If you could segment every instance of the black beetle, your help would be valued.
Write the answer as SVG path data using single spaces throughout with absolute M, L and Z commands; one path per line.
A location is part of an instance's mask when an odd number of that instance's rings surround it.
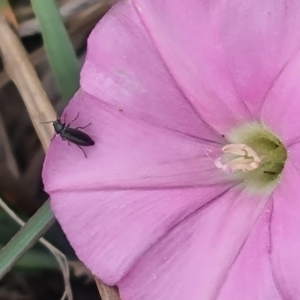
M 75 121 L 78 117 L 80 113 L 78 113 L 75 119 L 73 119 L 70 123 L 66 124 L 65 120 L 66 114 L 64 116 L 64 123 L 62 123 L 60 118 L 52 122 L 53 124 L 54 129 L 56 133 L 52 139 L 58 134 L 61 136 L 62 140 L 67 140 L 69 144 L 70 142 L 76 145 L 82 150 L 85 157 L 87 158 L 87 157 L 82 147 L 93 146 L 95 143 L 91 137 L 85 133 L 78 129 L 83 129 L 92 124 L 90 123 L 83 127 L 79 127 L 73 128 L 70 127 L 71 123 Z

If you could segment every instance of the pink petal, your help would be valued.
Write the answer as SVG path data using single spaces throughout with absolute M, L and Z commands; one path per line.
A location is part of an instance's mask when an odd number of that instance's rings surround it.
M 300 203 L 299 199 L 300 191 L 300 175 L 293 162 L 293 155 L 291 155 L 291 160 L 287 161 L 280 186 L 275 191 L 273 197 L 274 203 L 271 221 L 271 260 L 273 267 L 273 272 L 283 299 L 299 299 L 300 293 L 299 279 L 300 277 L 300 240 L 299 236 L 300 228 L 300 220 L 299 216 L 300 208 Z
M 139 259 L 129 273 L 118 283 L 122 300 L 164 300 L 169 299 L 176 300 L 189 299 L 187 300 L 215 299 L 232 265 L 236 260 L 256 221 L 264 208 L 268 197 L 252 197 L 245 192 L 241 192 L 238 187 L 234 187 L 214 202 L 184 219 L 175 227 L 164 238 L 160 240 Z
M 200 139 L 186 135 L 164 128 L 159 128 L 141 120 L 132 118 L 126 111 L 120 111 L 85 93 L 81 92 L 74 97 L 66 110 L 68 123 L 80 112 L 79 118 L 70 126 L 74 127 L 84 126 L 91 122 L 92 124 L 83 130 L 94 139 L 95 145 L 91 147 L 84 147 L 87 157 L 86 159 L 81 150 L 73 144 L 69 145 L 58 136 L 54 140 L 51 144 L 44 165 L 43 176 L 46 192 L 51 193 L 58 190 L 121 189 L 135 188 L 192 187 L 214 184 L 224 181 L 226 174 L 216 168 L 213 162 L 205 153 L 208 148 L 217 150 L 222 146 L 212 143 L 204 142 Z
M 190 0 L 186 1 L 178 0 L 132 0 L 143 24 L 174 78 L 194 107 L 201 113 L 202 117 L 218 131 L 230 129 L 240 122 L 245 122 L 251 119 L 250 114 L 255 120 L 259 117 L 264 98 L 273 83 L 285 65 L 300 47 L 300 2 L 292 0 L 279 1 L 269 0 L 234 0 L 222 1 Z
M 123 111 L 133 118 L 145 121 L 159 127 L 170 129 L 174 131 L 205 139 L 212 139 L 216 141 L 221 141 L 223 132 L 217 133 L 201 120 L 201 114 L 190 104 L 170 73 L 156 48 L 136 13 L 134 6 L 127 1 L 119 3 L 104 17 L 93 31 L 89 39 L 86 61 L 81 74 L 81 85 L 83 89 L 95 97 L 102 100 Z
M 270 247 L 270 221 L 272 210 L 272 201 L 269 201 L 265 209 L 257 223 L 253 229 L 248 239 L 242 248 L 241 252 L 234 263 L 219 294 L 218 300 L 230 300 L 234 299 L 253 300 L 281 300 L 283 299 L 279 293 L 276 285 L 274 281 L 270 263 L 269 253 Z
M 114 284 L 128 272 L 135 261 L 163 236 L 184 219 L 197 210 L 213 201 L 219 201 L 218 197 L 230 187 L 225 185 L 212 188 L 149 190 L 144 189 L 136 190 L 131 189 L 120 191 L 100 191 L 58 192 L 51 195 L 51 205 L 56 216 L 78 256 L 87 266 L 91 271 L 108 284 Z
M 262 111 L 262 120 L 273 132 L 277 134 L 281 141 L 288 145 L 292 144 L 298 140 L 300 140 L 300 120 L 299 116 L 300 108 L 300 86 L 299 82 L 300 74 L 300 51 L 290 60 L 272 89 L 269 93 Z
M 164 0 L 158 1 L 132 1 L 136 8 L 134 12 L 131 1 L 125 1 L 114 9 L 100 24 L 90 39 L 90 50 L 84 70 L 82 84 L 84 89 L 93 94 L 97 94 L 111 101 L 111 94 L 116 92 L 106 92 L 99 86 L 103 85 L 106 89 L 118 86 L 124 93 L 135 84 L 145 78 L 149 79 L 153 72 L 162 67 L 169 72 L 189 103 L 197 110 L 204 120 L 220 133 L 226 131 L 239 124 L 259 117 L 259 113 L 266 94 L 287 62 L 300 46 L 299 31 L 300 24 L 299 9 L 300 3 L 292 1 L 275 2 L 271 0 L 237 1 L 208 1 L 189 0 L 188 3 L 180 0 L 168 1 Z M 120 65 L 126 66 L 126 75 L 120 85 L 120 75 L 116 75 Z M 91 84 L 88 76 L 91 72 L 98 79 L 97 84 Z M 127 81 L 127 69 L 135 73 L 134 80 Z M 155 59 L 146 49 L 158 54 Z M 157 88 L 148 89 L 148 85 L 142 85 L 153 93 Z M 98 57 L 98 64 L 94 63 Z M 112 59 L 116 63 L 111 65 Z M 142 93 L 138 93 L 139 99 Z
M 297 169 L 300 171 L 300 143 L 295 143 L 297 144 L 294 144 L 288 148 L 288 155 L 296 168 Z

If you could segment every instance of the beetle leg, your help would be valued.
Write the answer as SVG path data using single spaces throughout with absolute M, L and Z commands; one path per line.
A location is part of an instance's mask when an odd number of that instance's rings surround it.
M 87 156 L 85 152 L 82 147 L 81 148 L 78 144 L 77 147 L 79 147 L 82 151 L 85 157 L 86 159 L 87 157 Z
M 91 125 L 93 123 L 90 123 L 85 126 L 81 127 L 76 127 L 76 129 L 83 129 Z
M 56 137 L 58 133 L 54 134 L 54 135 L 51 139 L 51 141 Z
M 76 120 L 77 120 L 77 119 L 79 116 L 79 111 L 77 115 L 67 126 L 68 128 L 71 124 L 72 123 Z

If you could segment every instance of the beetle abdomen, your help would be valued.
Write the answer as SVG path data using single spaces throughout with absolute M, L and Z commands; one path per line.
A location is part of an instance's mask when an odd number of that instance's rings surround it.
M 84 146 L 93 146 L 95 143 L 91 137 L 85 133 L 77 129 L 69 128 L 69 127 L 64 130 L 64 138 L 70 142 L 71 142 L 77 145 Z

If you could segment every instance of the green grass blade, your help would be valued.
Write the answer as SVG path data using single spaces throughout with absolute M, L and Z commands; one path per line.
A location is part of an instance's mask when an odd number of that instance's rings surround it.
M 10 7 L 8 0 L 0 0 L 0 9 L 5 9 Z
M 0 279 L 4 277 L 10 270 L 22 255 L 39 240 L 40 237 L 54 224 L 55 220 L 52 210 L 51 211 L 49 200 L 36 212 L 36 214 L 31 217 L 27 223 L 26 223 L 0 252 Z
M 31 0 L 32 7 L 40 23 L 44 44 L 49 61 L 57 83 L 64 100 L 68 101 L 79 88 L 79 73 L 80 69 L 78 60 L 73 47 L 63 23 L 57 6 L 54 0 Z
M 46 269 L 50 270 L 59 270 L 59 268 L 57 262 L 54 257 L 50 252 L 46 252 L 45 248 L 38 247 L 40 248 L 36 249 L 31 249 L 24 254 L 18 261 L 15 265 L 14 264 L 15 269 L 31 272 L 30 271 Z M 37 246 L 36 244 L 35 247 Z

